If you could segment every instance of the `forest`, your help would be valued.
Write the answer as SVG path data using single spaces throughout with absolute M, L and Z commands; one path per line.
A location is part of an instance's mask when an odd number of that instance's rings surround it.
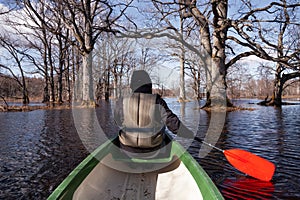
M 99 99 L 117 98 L 127 91 L 131 72 L 136 69 L 145 69 L 151 73 L 155 90 L 164 96 L 175 96 L 181 101 L 192 99 L 206 99 L 206 107 L 232 106 L 231 99 L 238 98 L 264 98 L 266 105 L 282 106 L 284 96 L 300 96 L 300 34 L 299 13 L 300 3 L 295 0 L 261 1 L 237 0 L 180 0 L 176 1 L 144 0 L 111 1 L 89 0 L 43 0 L 39 1 L 23 0 L 13 0 L 8 3 L 0 3 L 0 19 L 1 23 L 0 40 L 0 101 L 4 106 L 11 101 L 19 101 L 25 105 L 33 101 L 56 104 L 68 103 L 75 101 L 84 106 L 96 106 Z

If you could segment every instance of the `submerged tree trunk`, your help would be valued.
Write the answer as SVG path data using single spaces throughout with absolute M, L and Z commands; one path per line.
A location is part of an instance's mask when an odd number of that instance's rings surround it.
M 190 4 L 190 12 L 199 26 L 200 26 L 200 36 L 201 44 L 203 48 L 206 52 L 202 56 L 202 60 L 205 66 L 206 72 L 206 103 L 204 107 L 224 107 L 228 105 L 233 105 L 230 103 L 228 103 L 226 92 L 226 76 L 225 57 L 226 59 L 225 50 L 225 44 L 227 33 L 228 27 L 227 20 L 228 4 L 227 0 L 214 0 L 211 2 L 212 6 L 212 10 L 214 15 L 213 20 L 213 27 L 212 44 L 210 36 L 209 20 L 196 8 L 195 4 Z
M 284 84 L 281 79 L 281 65 L 279 64 L 277 64 L 276 74 L 275 75 L 274 86 L 274 90 L 273 92 L 271 104 L 274 104 L 272 105 L 280 107 L 282 104 L 282 96 L 283 84 Z
M 30 103 L 28 93 L 26 82 L 24 75 L 23 70 L 21 70 L 22 82 L 22 88 L 23 100 L 23 104 L 27 105 L 28 104 Z
M 282 95 L 285 87 L 286 82 L 292 79 L 294 79 L 298 77 L 300 77 L 300 72 L 295 72 L 287 74 L 276 73 L 276 79 L 274 83 L 275 86 L 272 97 L 271 99 L 268 99 L 268 96 L 266 97 L 264 101 L 259 102 L 258 105 L 273 106 L 280 107 L 284 104 L 282 101 Z
M 294 48 L 295 53 L 289 53 L 293 51 L 290 45 L 287 49 L 287 43 L 286 37 L 290 37 L 290 33 L 288 27 L 293 24 L 293 19 L 291 14 L 293 11 L 288 9 L 288 5 L 286 1 L 282 1 L 282 9 L 277 17 L 280 20 L 279 31 L 276 30 L 275 33 L 278 32 L 277 41 L 277 45 L 269 45 L 272 43 L 267 41 L 263 38 L 263 34 L 260 36 L 267 45 L 273 47 L 277 52 L 277 62 L 275 78 L 274 83 L 274 87 L 272 97 L 269 101 L 267 98 L 263 101 L 258 104 L 263 105 L 269 105 L 279 107 L 283 106 L 282 96 L 284 89 L 287 85 L 287 81 L 291 80 L 300 76 L 299 68 L 295 65 L 294 61 L 299 62 L 295 60 L 299 60 L 298 54 L 297 52 L 299 48 Z M 292 43 L 298 43 L 294 39 Z
M 91 2 L 92 1 L 88 0 L 84 2 L 84 6 L 86 10 L 84 14 L 85 14 L 84 21 L 84 31 L 83 33 L 84 41 L 81 41 L 81 45 L 84 46 L 82 53 L 83 69 L 83 83 L 82 81 L 83 88 L 82 86 L 83 94 L 83 100 L 82 105 L 89 106 L 95 106 L 93 82 L 93 62 L 92 53 L 94 48 L 93 33 L 92 27 L 93 25 L 91 20 L 93 15 Z
M 296 79 L 294 78 L 300 77 L 300 72 L 292 72 L 294 73 L 284 74 L 279 73 L 281 74 L 276 73 L 276 77 L 274 85 L 275 85 L 272 97 L 268 102 L 268 100 L 264 100 L 266 101 L 264 105 L 266 105 L 280 107 L 283 105 L 282 98 L 283 91 L 285 87 L 284 87 L 287 81 L 291 80 L 292 79 Z
M 227 107 L 226 80 L 226 76 L 225 57 L 226 59 L 225 50 L 225 44 L 227 33 L 228 26 L 226 22 L 227 16 L 228 5 L 227 4 L 227 0 L 216 0 L 212 2 L 212 9 L 214 16 L 213 20 L 214 30 L 212 40 L 213 40 L 212 55 L 212 61 L 210 74 L 211 78 L 210 82 L 211 86 L 210 96 L 211 104 L 210 106 L 215 107 Z

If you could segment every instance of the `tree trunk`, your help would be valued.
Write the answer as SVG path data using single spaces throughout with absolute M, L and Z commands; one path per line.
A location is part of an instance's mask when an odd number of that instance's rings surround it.
M 118 87 L 119 89 L 118 98 L 122 97 L 123 93 L 122 92 L 122 82 L 123 78 L 122 80 L 123 76 L 124 63 L 122 60 L 122 64 L 119 78 L 119 83 Z
M 274 91 L 272 96 L 272 100 L 270 104 L 274 106 L 279 107 L 282 105 L 282 97 L 283 87 L 285 83 L 288 79 L 285 79 L 288 77 L 281 73 L 283 73 L 284 67 L 279 63 L 277 63 L 276 74 L 275 73 Z M 277 42 L 278 42 L 277 47 L 277 57 L 282 58 L 280 57 L 284 57 L 284 36 L 289 23 L 290 23 L 290 20 L 288 12 L 286 6 L 283 10 L 285 19 L 285 21 L 281 26 L 280 31 L 278 35 Z M 286 4 L 285 0 L 284 3 L 285 4 Z
M 113 85 L 114 89 L 114 98 L 117 99 L 118 97 L 118 76 L 116 75 L 114 75 Z
M 48 83 L 49 81 L 48 77 L 45 77 L 45 84 L 43 92 L 43 98 L 42 103 L 48 103 L 50 98 L 49 93 Z
M 190 8 L 190 12 L 192 15 L 197 24 L 200 28 L 199 30 L 200 34 L 200 41 L 201 45 L 203 48 L 201 52 L 203 52 L 203 57 L 198 59 L 200 59 L 204 63 L 206 78 L 206 102 L 205 107 L 210 106 L 211 104 L 211 94 L 210 96 L 212 85 L 211 86 L 212 82 L 211 70 L 212 72 L 211 63 L 211 59 L 212 51 L 210 34 L 209 23 L 207 18 L 198 10 L 196 6 L 191 5 Z
M 50 67 L 50 80 L 49 78 L 50 84 L 50 97 L 49 101 L 51 104 L 52 106 L 55 101 L 55 87 L 54 80 L 53 67 Z
M 30 101 L 29 100 L 28 92 L 26 84 L 26 82 L 23 72 L 21 72 L 22 78 L 22 88 L 23 100 L 23 104 L 27 105 L 27 103 L 28 105 Z
M 83 83 L 82 81 L 83 87 L 82 86 L 83 93 L 83 100 L 82 105 L 89 106 L 95 106 L 93 82 L 93 61 L 92 54 L 94 46 L 93 39 L 93 33 L 91 21 L 92 17 L 91 8 L 91 2 L 90 0 L 86 0 L 84 4 L 86 11 L 85 10 L 84 25 L 84 43 L 80 44 L 84 46 L 84 51 L 82 52 L 83 70 Z
M 118 96 L 118 77 L 117 66 L 118 60 L 116 59 L 114 60 L 113 69 L 113 96 L 116 100 Z
M 98 84 L 97 82 L 95 94 L 96 98 L 96 104 L 100 104 L 99 103 L 102 98 L 103 92 L 103 84 L 102 77 L 99 77 Z
M 50 68 L 50 75 L 49 79 L 50 89 L 50 96 L 49 103 L 50 101 L 50 106 L 53 106 L 53 104 L 55 101 L 55 91 L 54 74 L 54 65 L 52 59 L 52 49 L 50 45 L 48 45 L 48 57 Z
M 58 75 L 58 98 L 57 100 L 58 104 L 62 104 L 63 103 L 63 99 L 62 95 L 63 91 L 63 82 L 62 84 L 63 76 L 62 78 L 63 74 L 61 71 Z
M 269 105 L 273 105 L 271 106 L 281 107 L 283 103 L 282 100 L 282 95 L 284 88 L 285 83 L 289 80 L 299 77 L 300 77 L 300 72 L 295 72 L 287 74 L 279 74 L 277 70 L 275 84 L 273 95 L 271 101 L 266 104 Z M 280 70 L 281 68 L 280 64 L 278 64 L 280 66 Z
M 57 103 L 59 104 L 63 103 L 63 94 L 62 96 L 63 90 L 63 77 L 64 67 L 66 55 L 66 49 L 63 44 L 62 37 L 58 36 L 57 36 L 59 52 L 58 70 L 57 74 L 58 78 L 58 83 L 57 81 L 58 87 L 58 96 Z M 59 27 L 61 28 L 61 26 L 59 23 Z M 66 44 L 65 45 L 66 47 Z
M 180 85 L 180 90 L 179 101 L 184 101 L 186 100 L 185 85 L 185 79 L 184 64 L 184 57 L 183 59 L 184 53 L 182 53 L 182 55 L 180 57 L 180 83 L 179 87 Z
M 282 96 L 283 84 L 281 78 L 282 80 L 281 75 L 282 77 L 281 72 L 281 65 L 279 64 L 277 64 L 276 72 L 275 76 L 274 85 L 274 89 L 272 97 L 272 101 L 271 101 L 274 106 L 280 107 L 282 104 Z
M 212 2 L 212 8 L 214 15 L 213 21 L 214 29 L 212 40 L 213 40 L 212 56 L 211 75 L 211 91 L 210 95 L 211 101 L 211 107 L 227 107 L 226 82 L 226 76 L 225 57 L 226 59 L 225 50 L 225 44 L 227 33 L 228 28 L 226 24 L 227 14 L 227 0 L 217 0 Z
M 81 84 L 79 83 L 82 83 L 82 68 L 79 63 L 81 63 L 80 57 L 77 49 L 73 45 L 72 50 L 72 75 L 73 93 L 72 98 L 74 103 L 75 102 L 82 102 L 82 95 Z
M 62 95 L 63 91 L 63 74 L 64 58 L 63 60 L 64 56 L 63 55 L 61 55 L 65 53 L 61 51 L 63 51 L 61 46 L 59 47 L 60 49 L 60 54 L 59 58 L 60 58 L 58 62 L 59 62 L 58 70 L 59 70 L 57 74 L 58 78 L 57 82 L 58 86 L 57 84 L 58 90 L 58 97 L 57 102 L 58 104 L 62 104 L 63 103 L 63 99 Z
M 185 52 L 184 46 L 183 44 L 179 45 L 181 46 L 180 65 L 180 80 L 179 89 L 180 87 L 179 101 L 186 101 L 185 84 Z M 183 40 L 183 19 L 184 18 L 180 17 L 180 35 L 182 42 Z
M 109 90 L 110 76 L 110 70 L 111 69 L 107 68 L 107 73 L 105 79 L 105 92 L 104 97 L 105 95 L 105 100 L 108 101 L 109 99 Z
M 66 80 L 67 93 L 67 97 L 68 103 L 71 103 L 71 81 L 70 76 L 71 78 L 70 73 L 70 59 L 71 61 L 70 55 L 70 51 L 67 51 L 67 55 L 66 56 L 67 58 L 65 62 L 66 68 L 65 78 Z
M 201 94 L 201 80 L 200 75 L 201 77 L 200 69 L 200 67 L 197 71 L 197 78 L 196 82 L 197 88 L 197 100 L 198 100 L 202 99 Z
M 43 98 L 42 102 L 45 103 L 49 103 L 50 98 L 49 93 L 49 79 L 48 70 L 47 53 L 47 49 L 48 51 L 47 45 L 47 41 L 46 32 L 44 28 L 43 31 L 43 43 L 44 51 L 43 55 L 44 71 L 44 76 L 45 84 L 44 89 Z
M 21 78 L 21 83 L 20 85 L 22 89 L 22 94 L 23 104 L 26 105 L 30 103 L 28 93 L 26 81 L 24 73 L 24 69 L 23 71 L 21 64 L 21 60 L 19 60 L 17 56 L 15 56 L 19 70 L 20 70 Z
M 43 60 L 44 58 L 44 81 L 45 79 L 44 85 L 45 83 L 43 94 L 43 98 L 42 102 L 44 103 L 48 103 L 50 99 L 49 92 L 49 80 L 48 71 L 47 56 L 45 52 L 44 55 L 45 53 Z
M 83 99 L 82 105 L 89 106 L 94 106 L 95 104 L 94 100 L 93 87 L 92 65 L 92 64 L 92 51 L 88 53 L 84 53 L 82 57 L 83 66 L 82 73 L 82 95 Z
M 74 95 L 73 93 L 74 98 L 74 102 L 81 103 L 83 100 L 83 94 L 82 89 L 83 83 L 82 85 L 83 79 L 83 67 L 78 65 L 79 57 L 76 56 L 76 64 L 74 64 L 75 71 L 77 72 L 74 77 L 73 79 L 74 83 Z

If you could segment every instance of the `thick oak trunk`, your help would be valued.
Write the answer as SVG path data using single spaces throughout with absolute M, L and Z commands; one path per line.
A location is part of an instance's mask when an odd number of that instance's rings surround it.
M 226 76 L 225 57 L 226 59 L 225 50 L 225 44 L 227 33 L 228 27 L 226 23 L 228 6 L 227 8 L 227 0 L 217 0 L 212 2 L 212 8 L 214 16 L 213 21 L 214 29 L 212 37 L 213 44 L 212 47 L 211 70 L 209 75 L 211 79 L 207 81 L 209 81 L 210 88 L 209 101 L 211 107 L 227 107 L 226 82 Z

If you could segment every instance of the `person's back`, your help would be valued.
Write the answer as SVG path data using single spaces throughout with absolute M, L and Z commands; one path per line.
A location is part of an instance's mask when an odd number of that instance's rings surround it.
M 184 126 L 177 117 L 168 107 L 165 101 L 157 94 L 152 94 L 152 83 L 150 77 L 146 71 L 142 70 L 137 70 L 133 72 L 131 79 L 130 87 L 133 93 L 130 95 L 119 100 L 116 107 L 114 115 L 115 115 L 115 121 L 120 128 L 119 137 L 120 145 L 124 148 L 134 150 L 138 149 L 139 151 L 146 152 L 160 148 L 164 141 L 165 127 L 167 127 L 172 133 L 185 135 L 192 139 L 193 133 Z
M 156 104 L 157 99 L 157 95 L 141 93 L 134 93 L 129 97 L 125 97 L 123 100 L 123 106 L 124 120 L 122 124 L 122 132 L 120 135 L 120 142 L 125 145 L 133 147 L 144 148 L 152 148 L 157 146 L 161 144 L 163 139 L 164 129 L 165 129 L 161 114 L 161 110 L 158 104 Z

